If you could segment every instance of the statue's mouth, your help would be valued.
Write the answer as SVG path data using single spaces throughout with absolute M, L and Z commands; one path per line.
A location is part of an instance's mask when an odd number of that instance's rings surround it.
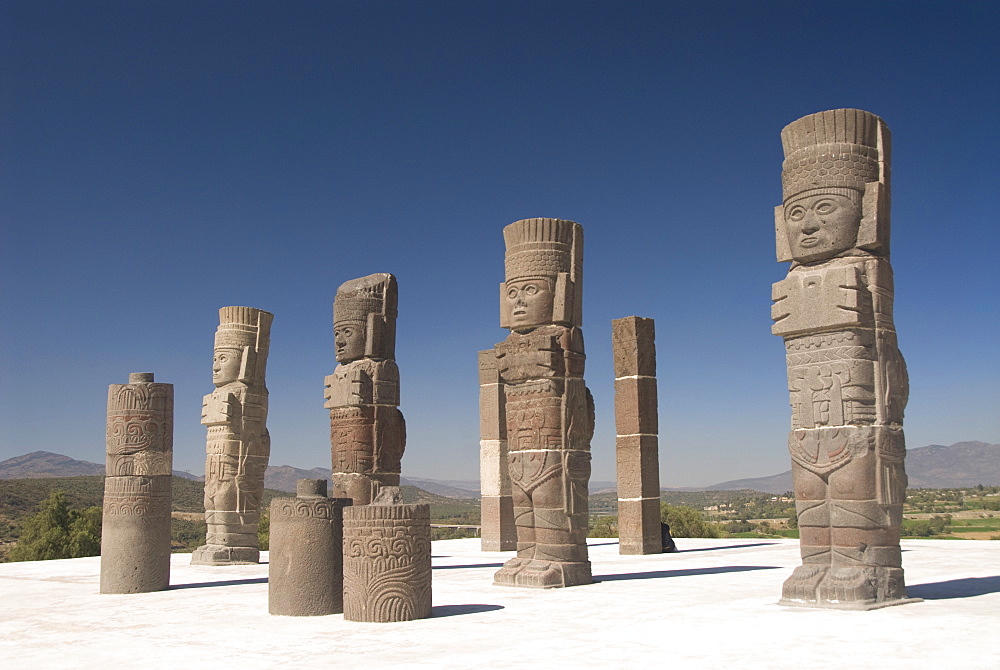
M 807 237 L 800 241 L 800 246 L 808 248 L 813 247 L 819 244 L 819 239 L 815 237 Z

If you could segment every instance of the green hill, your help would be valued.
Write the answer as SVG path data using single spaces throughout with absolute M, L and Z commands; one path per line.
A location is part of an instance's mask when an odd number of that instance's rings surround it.
M 38 511 L 39 504 L 54 491 L 63 491 L 71 508 L 80 509 L 103 505 L 104 476 L 75 476 L 54 478 L 0 479 L 0 559 L 19 537 L 22 520 Z M 204 543 L 206 526 L 203 519 L 196 516 L 204 513 L 203 495 L 205 483 L 176 476 L 172 480 L 173 494 L 172 546 L 174 551 L 189 551 Z M 405 503 L 430 503 L 432 523 L 478 525 L 480 517 L 479 500 L 460 500 L 434 494 L 412 486 L 403 486 L 402 491 Z M 294 496 L 294 493 L 265 489 L 262 508 L 267 511 L 273 498 Z

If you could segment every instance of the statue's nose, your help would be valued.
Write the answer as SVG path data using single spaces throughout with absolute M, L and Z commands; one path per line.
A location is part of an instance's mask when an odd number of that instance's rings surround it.
M 806 216 L 803 223 L 802 230 L 804 233 L 809 234 L 816 232 L 820 227 L 818 217 L 810 211 Z

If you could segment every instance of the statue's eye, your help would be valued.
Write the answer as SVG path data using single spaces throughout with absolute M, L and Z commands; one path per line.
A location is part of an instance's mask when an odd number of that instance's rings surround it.
M 830 214 L 838 208 L 834 202 L 828 200 L 824 200 L 817 203 L 816 208 L 817 213 L 822 214 Z
M 800 206 L 795 206 L 788 211 L 787 216 L 788 219 L 794 221 L 799 221 L 804 217 L 805 213 L 805 209 Z
M 512 289 L 508 289 L 507 295 L 508 299 L 512 300 L 516 298 L 517 294 L 517 293 L 516 289 L 510 288 Z
M 526 295 L 534 295 L 538 293 L 538 289 L 536 285 L 531 284 L 524 288 Z

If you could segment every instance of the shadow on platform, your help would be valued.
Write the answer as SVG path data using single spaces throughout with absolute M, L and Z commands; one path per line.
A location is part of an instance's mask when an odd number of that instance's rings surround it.
M 1000 592 L 1000 576 L 992 576 L 990 577 L 964 578 L 924 584 L 910 585 L 906 587 L 906 592 L 909 597 L 920 598 L 927 600 L 938 600 L 973 597 Z
M 461 569 L 484 568 L 501 568 L 505 563 L 487 563 L 485 564 L 476 564 L 458 565 L 436 566 L 431 567 L 433 570 L 450 569 Z
M 718 550 L 744 548 L 780 544 L 776 542 L 758 542 L 756 543 L 750 543 L 734 545 L 727 545 L 694 549 L 680 549 L 676 552 L 669 552 L 672 553 L 684 553 L 710 551 Z
M 199 588 L 225 586 L 231 586 L 253 584 L 260 584 L 267 583 L 268 580 L 265 576 L 260 578 L 256 578 L 198 583 L 170 585 L 167 590 L 172 590 L 194 588 Z
M 594 582 L 625 580 L 663 578 L 729 573 L 773 569 L 778 569 L 780 566 L 727 566 L 723 567 L 716 567 L 692 569 L 669 570 L 605 575 L 594 575 Z
M 432 606 L 431 618 L 435 618 L 462 615 L 479 613 L 504 609 L 504 606 L 483 604 L 470 604 L 466 605 L 458 605 Z

